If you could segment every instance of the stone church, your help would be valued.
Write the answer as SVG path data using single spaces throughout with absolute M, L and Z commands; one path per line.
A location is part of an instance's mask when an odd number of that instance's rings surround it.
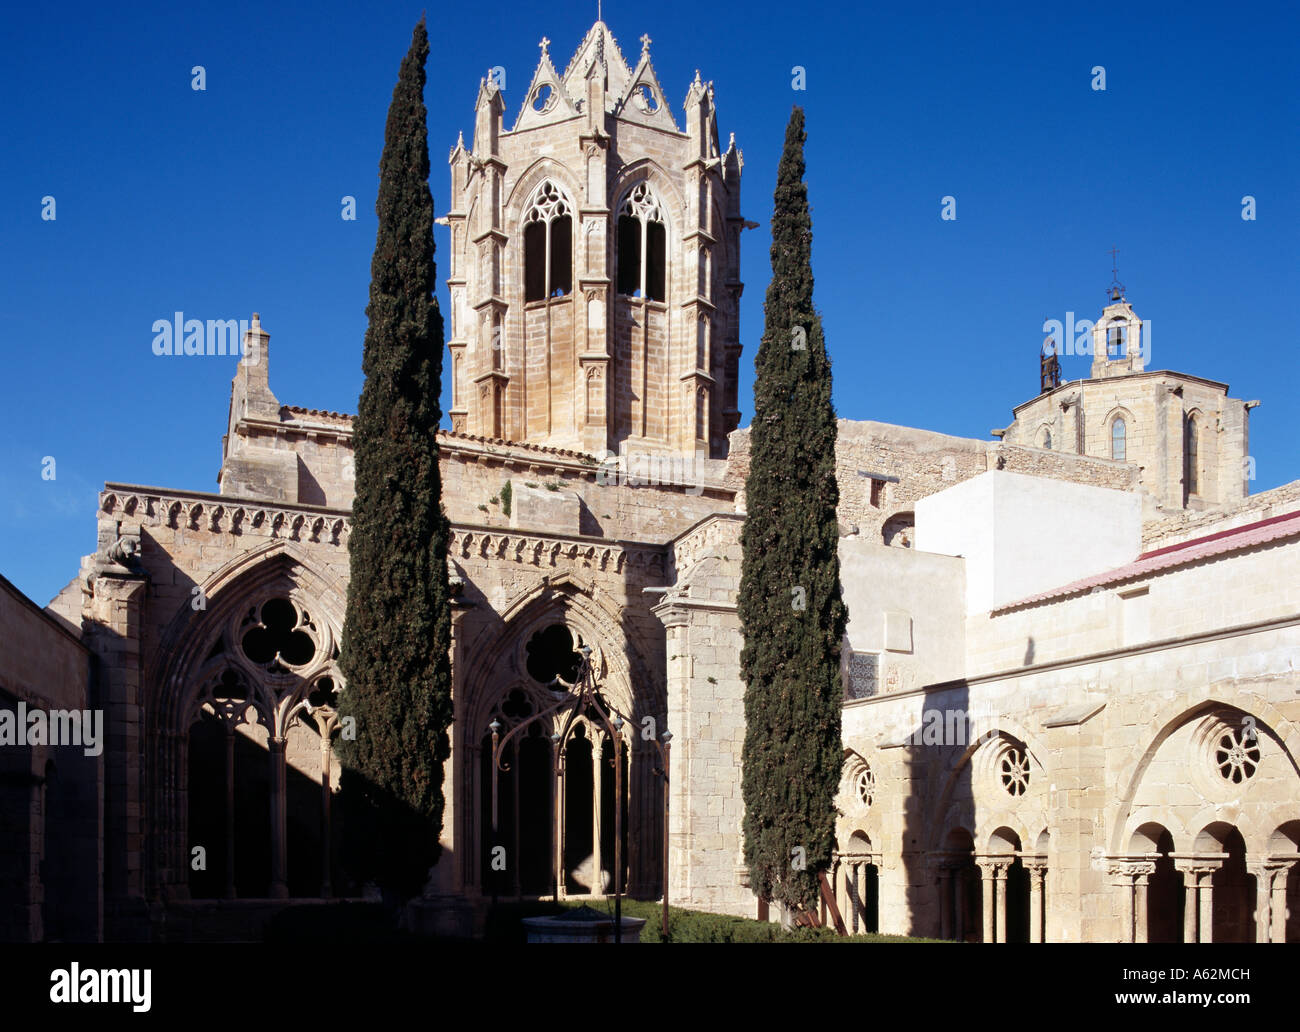
M 844 766 L 831 894 L 849 929 L 983 941 L 1295 941 L 1300 933 L 1300 481 L 1251 497 L 1247 402 L 1202 376 L 1148 368 L 1142 321 L 1118 287 L 1094 326 L 1090 377 L 1063 383 L 1046 357 L 1041 391 L 984 441 L 871 422 L 839 421 L 840 571 L 850 618 L 844 650 Z M 600 21 L 561 70 L 543 45 L 522 109 L 511 113 L 490 76 L 478 89 L 472 142 L 457 141 L 449 160 L 450 425 L 437 439 L 452 539 L 454 719 L 442 853 L 425 892 L 430 905 L 482 916 L 489 898 L 601 897 L 614 875 L 616 807 L 624 828 L 622 881 L 635 897 L 658 899 L 665 876 L 672 904 L 755 917 L 742 856 L 740 629 L 736 609 L 749 437 L 738 408 L 742 151 L 720 141 L 712 83 L 695 76 L 676 115 L 652 67 L 648 37 L 631 63 Z M 343 867 L 336 809 L 340 635 L 345 607 L 353 475 L 351 415 L 282 403 L 272 388 L 270 335 L 254 314 L 233 382 L 216 492 L 106 482 L 97 504 L 98 549 L 47 608 L 0 580 L 0 710 L 102 710 L 102 753 L 31 740 L 2 748 L 4 809 L 0 934 L 14 940 L 254 938 L 284 906 L 365 895 Z M 587 649 L 603 701 L 624 720 L 618 743 L 585 717 L 566 729 L 538 717 L 573 671 Z M 523 726 L 495 780 L 505 873 L 491 872 L 492 735 Z M 671 732 L 667 813 L 659 743 Z M 308 346 L 277 326 L 277 349 Z

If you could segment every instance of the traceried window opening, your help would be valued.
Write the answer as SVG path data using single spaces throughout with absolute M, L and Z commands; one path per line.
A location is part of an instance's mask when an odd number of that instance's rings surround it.
M 222 702 L 242 702 L 247 700 L 249 695 L 248 689 L 234 671 L 227 670 L 221 676 L 217 685 L 213 690 L 213 699 Z
M 619 295 L 666 301 L 666 232 L 661 205 L 644 181 L 633 188 L 620 207 L 617 228 L 618 263 L 617 276 Z
M 544 84 L 539 87 L 532 100 L 532 106 L 535 111 L 539 113 L 545 113 L 554 105 L 556 97 L 554 88 L 548 84 Z
M 874 798 L 875 784 L 874 774 L 869 765 L 864 764 L 854 778 L 854 793 L 857 799 L 866 809 L 870 809 Z
M 256 664 L 270 668 L 282 666 L 301 666 L 311 661 L 317 651 L 312 637 L 301 628 L 311 625 L 307 612 L 301 612 L 286 598 L 274 598 L 261 605 L 260 619 L 255 617 L 255 610 L 250 615 L 253 627 L 244 634 L 241 643 L 245 655 Z
M 1112 422 L 1111 441 L 1111 458 L 1119 461 L 1126 461 L 1126 424 L 1124 418 L 1117 418 Z
M 547 179 L 539 188 L 524 218 L 525 301 L 529 302 L 570 295 L 572 291 L 572 220 L 571 205 L 555 185 Z
M 527 659 L 526 664 L 529 675 L 542 684 L 549 684 L 557 675 L 566 682 L 573 683 L 576 679 L 582 656 L 576 651 L 579 643 L 568 628 L 561 624 L 554 624 L 534 634 L 526 646 Z
M 325 707 L 337 708 L 338 702 L 338 691 L 332 678 L 323 676 L 314 686 L 308 696 L 308 703 L 312 708 Z M 311 728 L 313 722 L 304 722 Z
M 1251 724 L 1239 729 L 1230 729 L 1220 736 L 1215 750 L 1214 761 L 1220 776 L 1233 784 L 1240 784 L 1255 775 L 1260 759 L 1260 750 L 1258 742 L 1258 733 Z
M 650 86 L 646 84 L 639 84 L 633 91 L 631 98 L 635 104 L 641 111 L 651 114 L 657 112 L 660 106 L 659 102 Z
M 1001 760 L 1000 767 L 1002 784 L 1009 795 L 1018 796 L 1024 795 L 1028 787 L 1030 775 L 1028 758 L 1024 752 L 1017 748 L 1011 748 L 1006 751 Z

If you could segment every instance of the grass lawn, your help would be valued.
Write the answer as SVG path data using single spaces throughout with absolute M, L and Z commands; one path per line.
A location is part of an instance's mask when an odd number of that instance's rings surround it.
M 669 936 L 665 941 L 661 933 L 662 909 L 661 903 L 624 899 L 622 909 L 624 916 L 646 918 L 640 942 L 839 942 L 843 943 L 918 942 L 943 941 L 867 933 L 844 937 L 827 928 L 783 930 L 780 924 L 669 906 Z M 570 901 L 559 905 L 552 903 L 500 903 L 495 912 L 489 912 L 486 936 L 488 942 L 524 942 L 527 936 L 520 922 L 522 918 L 556 913 L 586 905 L 613 916 L 613 901 Z

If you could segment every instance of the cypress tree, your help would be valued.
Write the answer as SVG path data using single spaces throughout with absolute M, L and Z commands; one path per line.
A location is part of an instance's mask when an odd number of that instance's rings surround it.
M 817 897 L 817 872 L 829 868 L 834 841 L 834 800 L 842 769 L 840 649 L 847 619 L 840 593 L 835 452 L 837 425 L 831 398 L 831 372 L 819 316 L 813 307 L 812 228 L 804 176 L 804 114 L 796 105 L 788 125 L 775 188 L 771 253 L 772 275 L 765 299 L 765 328 L 756 359 L 755 411 L 750 430 L 751 462 L 746 482 L 747 517 L 742 530 L 743 560 L 738 610 L 745 641 L 741 656 L 746 721 L 743 762 L 745 857 L 756 896 L 788 906 L 813 906 Z
M 376 209 L 378 217 L 363 358 L 364 384 L 354 425 L 355 477 L 348 597 L 339 663 L 347 683 L 339 710 L 355 719 L 355 741 L 341 740 L 343 801 L 349 865 L 354 876 L 376 879 L 389 892 L 409 897 L 419 892 L 429 867 L 437 859 L 444 807 L 442 765 L 449 752 L 448 727 L 451 721 L 450 614 L 447 557 L 449 525 L 442 507 L 437 438 L 444 326 L 435 295 L 435 266 L 424 85 L 429 44 L 423 16 L 401 67 L 387 118 Z

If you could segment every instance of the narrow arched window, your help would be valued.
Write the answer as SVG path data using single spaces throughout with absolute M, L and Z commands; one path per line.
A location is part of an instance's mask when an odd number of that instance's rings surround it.
M 666 301 L 666 232 L 661 205 L 644 181 L 632 189 L 619 208 L 617 231 L 618 259 L 618 294 L 658 301 Z
M 1124 418 L 1118 417 L 1112 422 L 1111 439 L 1111 458 L 1120 461 L 1126 461 L 1126 424 Z
M 1052 446 L 1052 437 L 1050 429 L 1044 427 L 1040 447 L 1045 450 L 1051 450 Z
M 529 302 L 567 295 L 572 292 L 572 206 L 554 183 L 547 179 L 537 190 L 524 216 L 524 257 L 525 301 Z
M 1191 415 L 1186 417 L 1185 426 L 1184 469 L 1184 480 L 1186 492 L 1190 495 L 1199 494 L 1199 429 L 1196 417 Z

